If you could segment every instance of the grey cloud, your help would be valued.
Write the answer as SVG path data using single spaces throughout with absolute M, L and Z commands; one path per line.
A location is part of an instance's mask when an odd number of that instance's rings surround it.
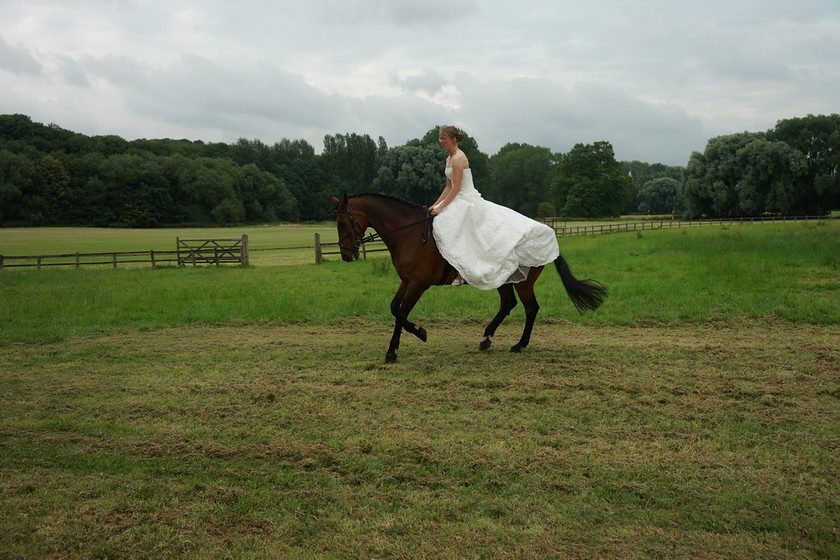
M 430 95 L 435 94 L 448 84 L 448 81 L 435 70 L 427 69 L 418 75 L 413 75 L 403 78 L 396 78 L 392 81 L 397 85 L 412 93 L 420 92 L 424 92 Z
M 14 47 L 10 45 L 0 36 L 0 68 L 17 75 L 39 75 L 42 71 L 42 66 L 33 55 L 30 50 L 22 47 Z
M 312 15 L 316 20 L 333 23 L 389 23 L 401 26 L 427 25 L 433 23 L 444 24 L 445 20 L 460 19 L 467 16 L 476 6 L 475 0 L 463 0 L 456 7 L 450 0 L 427 0 L 420 2 L 416 0 L 309 0 L 308 5 Z
M 285 72 L 265 63 L 244 64 L 234 67 L 216 62 L 196 55 L 184 55 L 175 63 L 161 67 L 144 66 L 134 61 L 110 57 L 89 62 L 100 76 L 119 87 L 128 108 L 140 116 L 199 128 L 212 127 L 242 131 L 259 121 L 276 122 L 299 127 L 321 127 L 330 123 L 330 114 L 335 113 L 338 105 L 334 98 L 306 84 L 302 77 Z
M 88 79 L 86 71 L 83 65 L 76 60 L 69 57 L 59 57 L 61 72 L 66 82 L 71 85 L 82 88 L 89 88 L 91 84 Z

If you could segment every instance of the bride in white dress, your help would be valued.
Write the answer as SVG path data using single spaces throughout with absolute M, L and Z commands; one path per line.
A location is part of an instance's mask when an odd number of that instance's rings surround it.
M 467 283 L 483 290 L 495 289 L 506 283 L 517 283 L 525 280 L 531 267 L 542 266 L 552 262 L 560 255 L 555 233 L 553 229 L 514 211 L 484 199 L 474 186 L 467 156 L 457 147 L 465 135 L 452 125 L 439 130 L 439 143 L 449 154 L 445 167 L 446 184 L 439 198 L 429 209 L 434 217 L 433 234 L 440 253 L 461 275 L 452 285 Z

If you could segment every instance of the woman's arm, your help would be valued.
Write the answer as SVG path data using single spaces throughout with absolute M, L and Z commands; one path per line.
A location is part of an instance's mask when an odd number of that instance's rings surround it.
M 450 183 L 448 179 L 447 179 L 443 189 L 437 200 L 429 207 L 430 210 L 434 209 L 434 207 L 438 205 L 445 198 L 447 191 L 450 187 Z

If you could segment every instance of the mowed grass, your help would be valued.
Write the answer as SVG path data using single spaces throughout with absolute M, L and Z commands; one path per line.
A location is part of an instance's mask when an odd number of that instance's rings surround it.
M 431 289 L 418 306 L 414 318 L 429 330 L 429 343 L 405 335 L 397 365 L 382 364 L 391 326 L 388 304 L 397 283 L 385 259 L 321 265 L 139 269 L 3 270 L 0 281 L 0 558 L 384 558 L 834 558 L 840 556 L 840 293 L 838 223 L 777 225 L 757 225 L 561 239 L 561 250 L 579 277 L 595 277 L 610 288 L 610 298 L 599 312 L 577 316 L 552 269 L 537 284 L 542 310 L 530 347 L 519 356 L 505 352 L 522 331 L 519 311 L 503 325 L 490 352 L 478 352 L 479 335 L 497 306 L 497 295 L 467 287 Z
M 475 326 L 453 321 L 429 322 L 430 342 L 405 342 L 400 363 L 382 365 L 381 323 L 351 320 L 324 325 L 191 326 L 84 336 L 41 346 L 5 345 L 0 351 L 3 366 L 0 441 L 0 555 L 12 558 L 324 558 L 426 557 L 565 558 L 837 558 L 840 514 L 837 459 L 840 355 L 837 326 L 798 325 L 764 318 L 751 323 L 630 327 L 560 323 L 542 326 L 531 348 L 520 356 L 497 350 L 479 354 Z

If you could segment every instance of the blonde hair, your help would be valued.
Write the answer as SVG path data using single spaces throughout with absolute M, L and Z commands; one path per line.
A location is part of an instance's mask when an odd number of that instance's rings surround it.
M 448 137 L 454 139 L 456 143 L 463 141 L 466 135 L 456 127 L 451 125 L 440 127 L 440 133 L 444 134 Z

